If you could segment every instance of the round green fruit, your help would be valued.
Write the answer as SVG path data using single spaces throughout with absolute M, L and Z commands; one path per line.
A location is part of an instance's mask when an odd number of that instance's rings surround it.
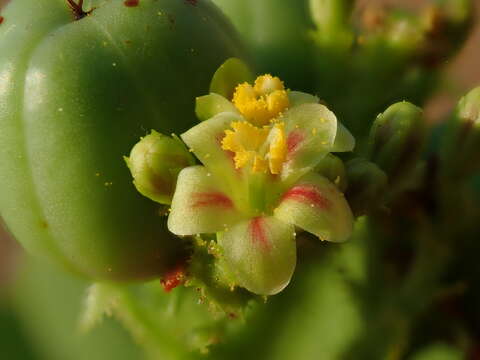
M 169 233 L 157 205 L 137 192 L 123 158 L 140 138 L 154 129 L 166 134 L 183 132 L 195 122 L 194 106 L 195 96 L 207 93 L 211 77 L 217 67 L 231 56 L 242 57 L 242 48 L 232 26 L 210 1 L 156 0 L 111 0 L 85 1 L 82 8 L 72 0 L 16 0 L 8 3 L 2 10 L 0 29 L 0 213 L 10 231 L 29 250 L 55 259 L 78 273 L 102 280 L 139 280 L 161 275 L 181 251 L 180 241 Z

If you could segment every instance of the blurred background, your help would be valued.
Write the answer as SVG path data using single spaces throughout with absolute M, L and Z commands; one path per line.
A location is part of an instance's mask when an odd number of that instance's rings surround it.
M 141 359 L 141 352 L 133 343 L 128 334 L 113 320 L 108 319 L 104 325 L 86 335 L 79 334 L 78 326 L 78 314 L 87 283 L 64 274 L 38 260 L 30 259 L 9 235 L 3 224 L 0 224 L 0 359 L 10 360 L 101 359 Z M 475 86 L 480 85 L 480 1 L 475 1 L 476 8 L 475 23 L 468 39 L 455 57 L 443 64 L 444 76 L 439 86 L 427 103 L 426 112 L 429 122 L 436 123 L 444 121 L 460 96 Z M 414 0 L 363 0 L 358 2 L 358 11 L 367 6 L 398 5 L 413 9 L 422 7 L 424 1 Z M 51 300 L 53 294 L 62 301 L 51 304 Z M 9 0 L 0 0 L 0 9 L 5 3 Z M 108 342 L 110 346 L 103 346 Z

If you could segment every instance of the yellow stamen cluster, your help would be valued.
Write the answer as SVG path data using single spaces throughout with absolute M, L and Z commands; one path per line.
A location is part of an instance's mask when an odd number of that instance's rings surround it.
M 287 150 L 284 124 L 280 122 L 275 124 L 271 127 L 265 126 L 262 128 L 257 127 L 245 121 L 241 121 L 231 123 L 233 130 L 226 130 L 224 138 L 222 140 L 222 149 L 231 151 L 235 153 L 234 160 L 236 169 L 241 168 L 251 164 L 252 172 L 265 172 L 269 169 L 272 174 L 279 174 L 281 170 L 286 157 Z
M 274 77 L 268 75 L 259 76 L 256 80 L 254 86 L 246 82 L 241 84 L 236 87 L 232 102 L 246 119 L 253 124 L 257 126 L 261 126 L 266 125 L 289 107 L 290 103 L 283 83 L 278 77 Z

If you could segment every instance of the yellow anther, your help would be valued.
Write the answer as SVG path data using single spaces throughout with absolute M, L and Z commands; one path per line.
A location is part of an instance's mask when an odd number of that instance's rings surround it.
M 252 172 L 265 172 L 269 169 L 272 174 L 278 174 L 281 170 L 286 157 L 287 150 L 284 123 L 280 122 L 273 125 L 273 127 L 267 127 L 259 128 L 245 121 L 243 122 L 233 122 L 232 125 L 233 130 L 226 130 L 224 138 L 222 140 L 222 149 L 234 152 L 234 160 L 236 168 L 242 168 L 246 166 L 251 166 Z
M 249 123 L 244 121 L 245 122 L 233 122 L 231 125 L 234 130 L 226 130 L 224 138 L 222 140 L 222 149 L 231 151 L 235 153 L 234 161 L 236 168 L 241 168 L 247 165 L 251 161 L 255 161 L 257 155 L 257 151 L 265 141 L 268 135 L 269 129 L 267 128 L 258 128 Z
M 254 86 L 246 82 L 237 86 L 234 93 L 232 101 L 237 108 L 246 119 L 253 124 L 258 126 L 262 126 L 267 124 L 290 106 L 289 102 L 288 95 L 281 80 L 277 77 L 273 77 L 269 75 L 258 76 L 255 82 Z
M 269 161 L 269 166 L 271 174 L 278 174 L 281 172 L 283 164 L 286 158 L 287 150 L 286 135 L 285 137 L 284 122 L 279 122 L 281 123 L 276 123 L 270 132 L 269 137 L 269 151 L 267 156 Z
M 255 80 L 254 89 L 257 94 L 262 95 L 267 95 L 275 91 L 280 90 L 285 90 L 283 82 L 277 77 L 273 77 L 269 74 L 265 74 L 267 75 L 260 76 Z

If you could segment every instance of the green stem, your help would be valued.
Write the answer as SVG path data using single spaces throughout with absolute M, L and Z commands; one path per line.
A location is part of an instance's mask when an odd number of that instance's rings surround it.
M 116 300 L 115 306 L 116 314 L 138 343 L 144 346 L 149 356 L 153 359 L 184 359 L 189 358 L 184 346 L 176 340 L 174 336 L 171 336 L 171 331 L 160 324 L 155 314 L 150 314 L 143 304 L 137 300 L 131 290 L 127 287 L 115 286 L 111 285 L 111 291 Z

